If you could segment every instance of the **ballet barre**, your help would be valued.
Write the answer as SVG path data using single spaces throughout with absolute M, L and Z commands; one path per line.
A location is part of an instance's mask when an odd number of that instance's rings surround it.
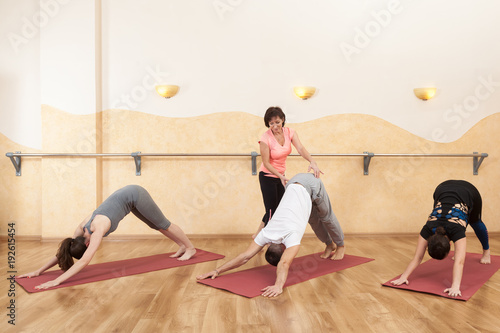
M 124 153 L 23 153 L 19 152 L 9 152 L 5 155 L 9 157 L 13 164 L 16 172 L 16 176 L 21 176 L 21 157 L 75 157 L 79 158 L 94 157 L 133 157 L 136 169 L 136 176 L 141 176 L 142 157 L 251 157 L 251 163 L 252 175 L 257 175 L 257 157 L 261 155 L 254 151 L 250 153 L 236 153 L 230 154 L 218 153 L 144 153 L 140 152 Z M 343 153 L 321 154 L 311 154 L 312 156 L 323 157 L 363 157 L 363 169 L 364 175 L 368 175 L 370 162 L 375 157 L 414 157 L 418 158 L 437 157 L 452 157 L 450 158 L 472 157 L 473 161 L 473 174 L 478 175 L 479 168 L 483 161 L 489 154 L 474 152 L 470 154 L 420 154 L 398 153 L 381 153 L 363 152 L 364 153 L 341 154 Z M 292 154 L 289 156 L 301 156 L 297 154 Z
M 413 153 L 378 153 L 364 152 L 361 154 L 310 154 L 313 156 L 354 156 L 363 156 L 363 161 L 364 175 L 369 175 L 369 167 L 372 157 L 415 157 L 419 158 L 434 157 L 473 157 L 473 175 L 478 175 L 478 171 L 480 166 L 485 158 L 489 156 L 487 153 L 482 153 L 474 152 L 471 154 L 427 154 L 419 153 L 421 154 Z M 292 154 L 288 156 L 301 156 L 296 154 Z

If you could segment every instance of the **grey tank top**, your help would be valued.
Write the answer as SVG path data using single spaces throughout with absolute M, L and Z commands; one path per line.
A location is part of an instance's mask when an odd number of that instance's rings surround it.
M 87 229 L 90 234 L 92 234 L 90 227 L 96 215 L 103 215 L 109 218 L 111 222 L 110 229 L 105 233 L 104 238 L 117 229 L 119 222 L 134 209 L 139 198 L 139 193 L 142 188 L 137 185 L 128 185 L 116 191 L 103 202 L 93 213 L 89 221 L 84 225 L 84 229 Z

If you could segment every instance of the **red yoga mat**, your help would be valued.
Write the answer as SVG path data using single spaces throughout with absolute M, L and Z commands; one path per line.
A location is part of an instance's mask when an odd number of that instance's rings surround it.
M 261 290 L 267 286 L 274 285 L 276 278 L 276 267 L 269 265 L 262 266 L 220 276 L 214 279 L 204 279 L 197 282 L 220 289 L 226 290 L 233 293 L 250 298 L 258 296 L 262 294 Z M 287 280 L 284 287 L 286 287 L 324 275 L 362 264 L 374 260 L 374 259 L 367 258 L 349 255 L 345 255 L 343 259 L 338 261 L 320 258 L 321 253 L 317 253 L 300 257 L 294 259 L 290 268 Z
M 447 258 L 440 260 L 431 259 L 420 265 L 416 268 L 409 278 L 409 285 L 394 286 L 389 282 L 399 278 L 399 275 L 383 284 L 384 286 L 432 294 L 449 298 L 466 301 L 473 296 L 476 291 L 500 268 L 500 256 L 491 256 L 491 264 L 480 264 L 479 261 L 482 256 L 481 254 L 467 253 L 463 273 L 460 289 L 462 296 L 452 297 L 442 291 L 451 286 L 452 281 L 453 255 L 451 251 Z
M 216 260 L 224 258 L 225 256 L 197 249 L 196 254 L 190 259 L 186 261 L 180 261 L 175 258 L 168 257 L 175 252 L 137 258 L 110 262 L 91 265 L 89 265 L 77 274 L 56 287 L 43 290 L 37 290 L 33 287 L 54 279 L 64 272 L 60 270 L 54 270 L 46 272 L 37 277 L 31 278 L 16 278 L 16 282 L 28 292 L 33 293 L 93 282 L 154 271 L 183 266 L 209 261 Z

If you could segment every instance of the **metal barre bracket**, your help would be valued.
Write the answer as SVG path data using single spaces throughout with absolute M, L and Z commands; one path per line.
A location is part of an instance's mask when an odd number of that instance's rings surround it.
M 16 172 L 16 176 L 21 176 L 21 157 L 19 156 L 14 157 L 13 154 L 13 153 L 8 152 L 10 153 L 6 153 L 6 156 L 9 157 L 13 164 L 15 168 Z M 17 154 L 18 154 L 22 153 L 19 151 L 14 152 Z
M 135 164 L 136 168 L 136 176 L 141 176 L 141 158 L 140 153 L 142 152 L 138 151 L 140 152 L 135 152 L 131 153 L 131 155 L 134 159 Z
M 478 170 L 484 159 L 484 158 L 488 156 L 488 154 L 486 153 L 482 153 L 480 158 L 478 160 L 478 156 L 474 156 L 473 159 L 473 175 L 478 175 Z M 478 154 L 478 152 L 473 152 L 473 154 Z
M 256 159 L 259 154 L 257 152 L 253 151 L 251 153 L 251 159 L 252 175 L 257 175 L 257 170 Z
M 366 152 L 363 153 L 368 155 L 363 157 L 364 167 L 364 175 L 369 175 L 369 165 L 371 161 L 371 159 L 374 155 L 374 153 Z

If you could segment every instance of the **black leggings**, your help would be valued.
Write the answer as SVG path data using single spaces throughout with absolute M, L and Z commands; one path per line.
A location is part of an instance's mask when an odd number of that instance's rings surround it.
M 259 180 L 265 208 L 265 214 L 262 219 L 262 221 L 266 226 L 270 219 L 273 215 L 281 200 L 285 191 L 285 189 L 281 182 L 280 178 L 277 178 L 265 176 L 265 173 L 261 171 L 259 174 Z

